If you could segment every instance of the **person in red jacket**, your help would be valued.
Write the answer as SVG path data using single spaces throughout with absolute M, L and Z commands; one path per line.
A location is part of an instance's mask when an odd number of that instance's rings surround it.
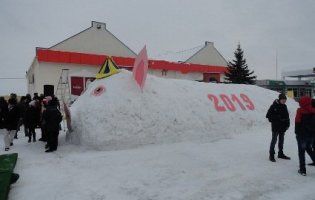
M 301 97 L 301 98 L 299 102 L 300 108 L 297 109 L 295 121 L 295 130 L 298 147 L 299 161 L 300 168 L 298 171 L 301 175 L 306 176 L 305 157 L 305 151 L 308 153 L 311 158 L 313 162 L 309 165 L 314 165 L 315 161 L 315 155 L 313 151 L 312 150 L 312 145 L 315 132 L 314 131 L 315 126 L 314 122 L 315 118 L 315 108 L 312 107 L 311 103 L 312 99 L 309 97 L 305 96 Z

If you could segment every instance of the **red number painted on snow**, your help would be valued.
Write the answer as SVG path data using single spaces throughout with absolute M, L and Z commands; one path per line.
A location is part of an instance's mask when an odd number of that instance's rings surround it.
M 240 107 L 242 110 L 246 110 L 246 108 L 243 104 L 235 94 L 230 95 L 232 96 L 232 101 L 237 102 Z
M 255 108 L 254 104 L 253 103 L 248 96 L 244 94 L 240 94 L 241 97 L 243 101 L 247 103 L 246 107 L 250 110 L 254 110 Z
M 223 112 L 227 111 L 227 109 L 233 112 L 236 111 L 236 107 L 235 103 L 237 103 L 241 109 L 242 110 L 254 110 L 255 108 L 254 104 L 248 96 L 244 94 L 240 94 L 240 99 L 237 95 L 233 94 L 231 95 L 231 99 L 228 95 L 222 94 L 219 95 L 220 98 L 219 98 L 215 95 L 212 94 L 208 94 L 208 97 L 214 104 L 215 109 L 219 112 Z M 219 104 L 221 99 L 222 103 L 223 101 L 224 106 L 220 106 Z
M 220 97 L 225 105 L 230 111 L 234 112 L 236 109 L 233 103 L 227 95 L 223 94 L 221 94 Z
M 215 95 L 209 94 L 208 93 L 208 98 L 212 101 L 214 102 L 215 109 L 219 112 L 225 112 L 226 110 L 227 109 L 223 106 L 221 106 L 219 105 L 219 101 L 218 99 Z

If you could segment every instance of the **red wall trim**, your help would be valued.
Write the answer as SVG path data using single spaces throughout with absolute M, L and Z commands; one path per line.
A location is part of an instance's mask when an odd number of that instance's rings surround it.
M 74 52 L 56 51 L 47 49 L 42 49 L 38 48 L 36 51 L 37 58 L 39 62 L 67 63 L 78 64 L 82 64 L 95 66 L 99 66 L 103 64 L 105 60 L 108 56 L 106 55 L 102 55 L 90 54 Z M 195 72 L 208 73 L 223 73 L 228 69 L 224 66 L 212 66 L 195 64 L 170 62 L 162 60 L 149 60 L 149 69 L 163 69 L 168 70 L 179 71 L 183 73 Z M 132 68 L 134 63 L 135 58 L 121 57 L 113 56 L 112 58 L 117 65 L 127 68 Z

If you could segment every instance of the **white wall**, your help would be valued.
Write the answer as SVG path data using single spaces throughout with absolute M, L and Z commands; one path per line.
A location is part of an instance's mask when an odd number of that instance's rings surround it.
M 78 73 L 83 70 L 87 71 L 90 75 L 90 73 L 95 74 L 99 71 L 99 67 L 95 66 L 85 65 L 72 64 L 54 63 L 44 62 L 40 62 L 35 69 L 35 86 L 33 91 L 29 90 L 30 93 L 38 92 L 39 94 L 43 93 L 43 85 L 54 85 L 54 92 L 56 93 L 58 82 L 62 72 L 62 69 L 69 69 L 69 74 Z
M 94 54 L 108 55 L 112 56 L 131 57 L 135 57 L 135 53 L 106 29 L 106 24 L 97 22 L 92 22 L 92 26 L 78 34 L 71 37 L 50 48 L 51 50 L 55 50 L 75 52 Z
M 162 70 L 155 70 L 149 69 L 149 73 L 158 77 L 168 78 L 177 79 L 194 80 L 203 80 L 203 73 L 197 72 L 184 74 L 182 73 L 181 72 L 168 70 L 166 73 L 166 77 L 165 75 L 162 75 Z
M 186 61 L 184 62 L 190 63 L 206 65 L 226 66 L 227 66 L 227 62 L 226 61 L 216 48 L 214 46 L 213 42 L 206 42 L 204 47 L 194 55 L 191 57 Z

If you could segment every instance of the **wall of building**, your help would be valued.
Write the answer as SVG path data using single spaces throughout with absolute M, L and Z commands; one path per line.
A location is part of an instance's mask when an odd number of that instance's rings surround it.
M 35 89 L 36 82 L 35 77 L 37 78 L 37 75 L 35 74 L 35 70 L 38 65 L 37 59 L 35 58 L 34 58 L 32 63 L 28 71 L 27 72 L 26 76 L 27 82 L 27 93 L 32 94 L 34 93 Z
M 225 66 L 227 66 L 227 62 L 214 46 L 213 42 L 206 42 L 204 47 L 198 51 L 198 52 L 193 55 L 187 60 L 184 62 L 190 63 L 206 65 Z
M 154 70 L 150 69 L 149 68 L 148 73 L 154 75 L 158 77 L 166 78 L 179 79 L 193 80 L 194 81 L 199 80 L 203 80 L 203 73 L 196 73 L 198 72 L 184 74 L 180 72 L 176 71 L 166 70 Z
M 65 40 L 50 48 L 52 50 L 57 50 L 75 52 L 94 54 L 108 55 L 113 56 L 130 57 L 134 57 L 137 55 L 133 51 L 124 44 L 117 38 L 106 29 L 106 23 L 92 22 L 92 26 L 89 28 L 83 31 L 79 34 L 73 36 Z
M 60 63 L 60 64 L 44 62 L 40 62 L 35 69 L 35 82 L 34 86 L 35 86 L 33 91 L 31 90 L 31 86 L 28 87 L 30 88 L 29 92 L 32 93 L 36 92 L 40 94 L 44 92 L 43 89 L 43 85 L 54 85 L 55 94 L 56 93 L 58 82 L 62 72 L 62 69 L 69 69 L 69 74 L 73 74 L 81 71 L 85 71 L 90 74 L 95 74 L 98 72 L 99 68 L 94 66 L 83 65 L 71 64 L 64 64 Z

